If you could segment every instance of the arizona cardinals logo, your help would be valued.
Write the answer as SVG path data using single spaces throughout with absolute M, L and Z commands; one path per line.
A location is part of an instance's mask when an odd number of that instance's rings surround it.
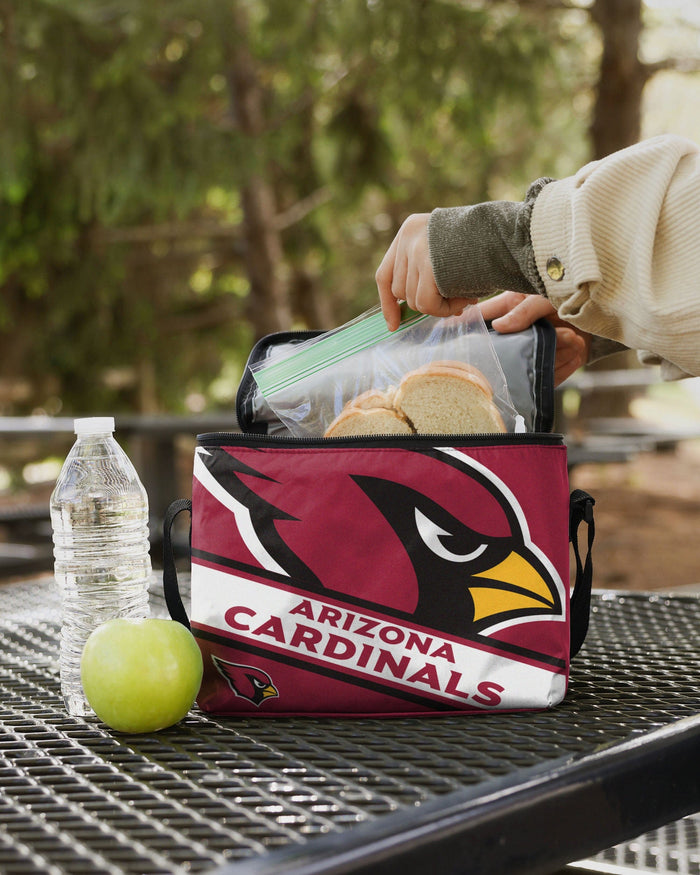
M 211 658 L 217 670 L 227 681 L 232 691 L 238 696 L 244 698 L 258 706 L 268 698 L 277 697 L 279 693 L 268 674 L 262 670 L 254 666 L 231 663 L 213 655 Z
M 546 580 L 546 573 L 531 550 L 526 548 L 519 537 L 488 537 L 466 525 L 425 496 L 403 485 L 375 478 L 360 477 L 355 479 L 387 519 L 404 544 L 411 544 L 411 556 L 419 582 L 419 594 L 414 616 L 421 624 L 457 634 L 470 627 L 477 631 L 493 624 L 493 618 L 503 614 L 523 616 L 543 611 L 549 613 L 557 607 L 556 594 Z
M 232 512 L 236 525 L 225 534 L 232 556 L 249 556 L 248 568 L 273 579 L 287 578 L 297 587 L 342 598 L 343 602 L 360 606 L 383 606 L 386 612 L 421 625 L 459 635 L 484 634 L 516 622 L 562 616 L 566 590 L 547 556 L 532 542 L 524 513 L 511 491 L 489 469 L 457 449 L 383 450 L 377 454 L 333 449 L 333 464 L 319 468 L 319 453 L 291 457 L 256 449 L 198 448 L 194 476 L 203 489 Z M 202 531 L 192 555 L 221 556 L 221 540 Z M 396 453 L 389 468 L 386 452 Z

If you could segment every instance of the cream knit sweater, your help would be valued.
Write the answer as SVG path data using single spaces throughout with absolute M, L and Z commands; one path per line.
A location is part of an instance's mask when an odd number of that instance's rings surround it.
M 666 376 L 677 370 L 700 376 L 700 148 L 692 142 L 675 136 L 662 136 L 644 141 L 585 166 L 572 177 L 539 185 L 523 206 L 519 205 L 518 219 L 510 235 L 501 228 L 501 261 L 505 252 L 511 272 L 514 258 L 528 287 L 520 290 L 545 293 L 562 318 L 590 333 L 640 351 L 650 351 L 645 360 L 667 360 Z M 467 235 L 473 232 L 480 207 L 437 210 L 432 214 L 429 236 L 438 289 L 448 296 L 463 294 L 470 285 L 469 266 L 462 263 L 466 257 L 474 258 L 474 236 L 467 244 Z M 492 265 L 499 262 L 494 234 L 488 235 L 480 256 Z M 523 246 L 523 216 L 529 221 L 529 237 Z M 499 214 L 504 215 L 512 205 L 500 203 Z M 455 271 L 461 271 L 461 281 L 455 283 Z M 536 272 L 531 270 L 533 254 Z M 477 283 L 483 289 L 483 276 Z
M 548 297 L 562 318 L 588 332 L 617 341 L 632 349 L 648 350 L 691 374 L 700 375 L 700 149 L 694 143 L 677 137 L 663 136 L 643 142 L 583 167 L 575 176 L 545 185 L 535 202 L 530 229 L 537 267 Z M 558 277 L 557 261 L 563 267 L 563 277 Z

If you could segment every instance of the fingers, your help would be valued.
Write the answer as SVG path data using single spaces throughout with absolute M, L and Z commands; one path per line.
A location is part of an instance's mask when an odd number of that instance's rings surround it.
M 484 320 L 492 319 L 493 328 L 501 333 L 510 333 L 524 330 L 540 318 L 550 318 L 556 314 L 556 310 L 546 298 L 538 295 L 528 295 L 512 292 L 505 292 L 480 304 Z
M 537 295 L 525 295 L 521 293 L 505 292 L 479 304 L 484 320 L 492 320 L 492 327 L 500 333 L 510 333 L 525 330 L 540 318 L 546 318 L 554 327 L 556 332 L 555 373 L 555 385 L 559 385 L 581 367 L 587 363 L 590 351 L 591 335 L 564 322 L 558 315 L 555 309 L 547 299 Z
M 375 275 L 381 307 L 389 330 L 395 330 L 400 324 L 400 301 L 404 300 L 412 310 L 425 314 L 445 317 L 461 313 L 467 304 L 475 303 L 476 299 L 468 297 L 444 298 L 437 287 L 430 257 L 427 230 L 430 213 L 410 215 L 404 222 L 384 257 Z
M 430 310 L 426 309 L 418 310 L 431 315 L 445 317 L 460 315 L 468 305 L 476 304 L 478 299 L 465 297 L 451 298 L 445 298 L 440 295 L 438 299 L 433 302 Z
M 396 330 L 400 321 L 399 301 L 405 301 L 411 309 L 421 312 L 430 312 L 440 305 L 434 300 L 440 297 L 432 271 L 427 236 L 427 228 L 430 214 L 412 214 L 405 220 L 384 257 L 375 275 L 383 314 L 390 330 Z
M 398 244 L 398 234 L 385 254 L 375 275 L 379 296 L 381 309 L 389 330 L 394 332 L 399 326 L 401 317 L 399 299 L 393 293 L 394 266 Z
M 504 291 L 479 303 L 479 308 L 485 320 L 492 320 L 497 319 L 503 316 L 511 310 L 526 297 L 524 294 L 508 291 Z
M 559 385 L 581 367 L 587 363 L 590 349 L 590 336 L 579 332 L 572 328 L 559 326 L 555 328 L 557 341 L 555 359 L 555 386 Z

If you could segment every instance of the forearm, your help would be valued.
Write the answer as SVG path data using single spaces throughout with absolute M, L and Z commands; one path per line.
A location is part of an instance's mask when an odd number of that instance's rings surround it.
M 584 167 L 574 176 L 560 181 L 542 180 L 532 186 L 524 203 L 497 203 L 433 211 L 429 227 L 430 255 L 439 291 L 447 297 L 477 293 L 480 297 L 502 288 L 546 296 L 562 318 L 583 331 L 631 348 L 651 350 L 690 373 L 700 374 L 700 153 L 696 145 L 674 136 L 651 139 Z

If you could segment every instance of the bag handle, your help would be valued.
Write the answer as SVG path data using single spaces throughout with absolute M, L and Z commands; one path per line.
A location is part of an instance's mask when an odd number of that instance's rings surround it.
M 178 499 L 170 504 L 165 515 L 163 527 L 163 587 L 166 604 L 171 618 L 183 624 L 186 628 L 190 629 L 190 622 L 183 604 L 179 590 L 172 537 L 172 527 L 177 516 L 183 511 L 188 511 L 191 518 L 192 508 L 192 502 L 188 499 Z M 190 530 L 190 544 L 191 542 L 191 528 Z
M 573 547 L 576 564 L 576 577 L 570 605 L 570 657 L 575 656 L 583 644 L 588 630 L 593 571 L 592 560 L 592 548 L 595 532 L 593 509 L 595 501 L 586 491 L 577 489 L 572 492 L 570 498 L 569 538 Z M 586 522 L 588 529 L 588 541 L 585 562 L 582 562 L 578 542 L 578 530 L 582 522 Z

